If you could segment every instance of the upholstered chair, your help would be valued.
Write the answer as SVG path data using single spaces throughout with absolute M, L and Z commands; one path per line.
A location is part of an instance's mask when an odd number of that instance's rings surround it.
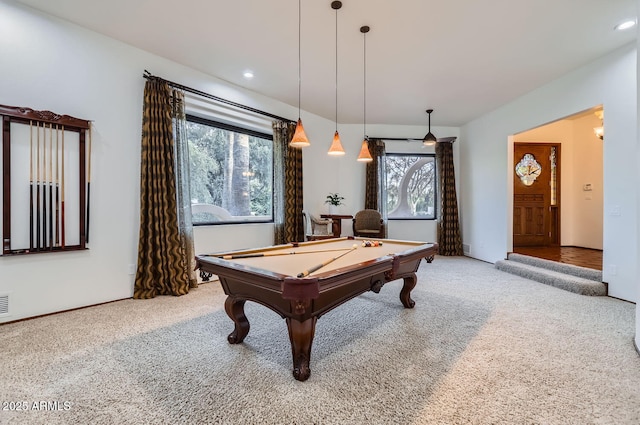
M 384 226 L 381 214 L 377 210 L 369 209 L 358 211 L 353 219 L 353 232 L 354 236 L 376 238 L 384 238 L 385 231 L 384 230 Z
M 333 221 L 330 219 L 322 219 L 315 216 L 303 210 L 304 221 L 305 225 L 305 234 L 306 240 L 310 241 L 322 239 L 327 239 L 335 237 L 332 232 L 332 225 Z

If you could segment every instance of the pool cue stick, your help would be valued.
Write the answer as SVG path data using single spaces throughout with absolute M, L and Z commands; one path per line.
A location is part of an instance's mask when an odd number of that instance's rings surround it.
M 29 225 L 29 232 L 30 246 L 29 251 L 33 251 L 34 246 L 33 241 L 33 224 L 34 226 L 33 219 L 34 219 L 33 214 L 33 178 L 33 137 L 32 120 L 30 120 L 30 178 L 30 193 L 29 200 L 30 198 Z
M 55 147 L 56 154 L 55 163 L 56 165 L 54 182 L 55 186 L 55 203 L 56 207 L 55 216 L 55 247 L 59 246 L 59 216 L 60 212 L 59 197 L 59 138 L 59 128 L 56 124 L 56 149 Z
M 53 248 L 53 131 L 52 124 L 50 124 L 49 129 L 49 138 L 50 142 L 49 147 L 49 176 L 48 180 L 49 186 L 49 244 L 49 249 L 52 250 Z
M 308 254 L 312 253 L 327 252 L 343 251 L 348 250 L 353 248 L 338 248 L 334 249 L 319 250 L 305 251 L 298 251 L 276 252 L 253 253 L 245 254 L 225 254 L 227 255 L 208 254 L 205 256 L 212 256 L 224 259 L 239 259 L 244 258 L 267 257 L 273 256 L 294 255 Z
M 358 248 L 357 244 L 354 244 L 354 246 L 346 252 L 339 255 L 319 264 L 310 268 L 310 269 L 306 270 L 302 272 L 297 275 L 298 278 L 305 277 L 323 267 L 342 257 Z
M 41 226 L 40 213 L 41 208 L 40 205 L 40 129 L 39 122 L 37 122 L 37 129 L 36 127 L 37 134 L 36 143 L 37 141 L 36 160 L 36 251 L 40 251 L 40 224 Z
M 65 149 L 64 142 L 64 124 L 61 128 L 62 137 L 61 156 L 61 184 L 60 182 L 61 190 L 60 212 L 61 218 L 61 248 L 64 249 L 65 247 L 65 192 L 64 188 L 65 182 L 64 175 L 65 177 L 64 162 Z
M 42 177 L 41 181 L 42 185 L 42 229 L 42 248 L 43 250 L 47 248 L 47 180 L 47 160 L 46 156 L 47 150 L 47 142 L 46 123 L 43 123 L 43 142 L 42 165 Z
M 89 123 L 88 136 L 88 156 L 87 163 L 88 161 L 87 178 L 87 185 L 86 208 L 86 217 L 85 242 L 88 243 L 89 241 L 90 205 L 90 192 L 91 170 L 91 157 L 92 135 L 92 125 L 93 124 Z

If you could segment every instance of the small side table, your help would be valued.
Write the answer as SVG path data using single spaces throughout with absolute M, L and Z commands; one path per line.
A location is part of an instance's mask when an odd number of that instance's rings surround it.
M 333 220 L 332 227 L 332 232 L 335 237 L 341 237 L 341 223 L 342 219 L 353 219 L 352 215 L 327 214 L 321 214 L 320 217 L 323 218 L 329 218 Z

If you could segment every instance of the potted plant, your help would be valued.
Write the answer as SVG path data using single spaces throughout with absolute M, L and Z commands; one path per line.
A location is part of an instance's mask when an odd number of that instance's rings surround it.
M 330 205 L 329 206 L 330 213 L 334 213 L 334 209 L 339 206 L 344 204 L 342 202 L 345 198 L 341 196 L 337 193 L 329 193 L 331 194 L 327 195 L 325 203 Z

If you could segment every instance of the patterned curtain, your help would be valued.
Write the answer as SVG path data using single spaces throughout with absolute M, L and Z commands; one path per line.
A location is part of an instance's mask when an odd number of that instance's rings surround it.
M 463 255 L 463 251 L 461 237 L 459 227 L 459 223 L 453 156 L 453 141 L 448 142 L 438 142 L 435 149 L 436 153 L 436 168 L 438 171 L 438 181 L 440 197 L 440 213 L 438 219 L 437 239 L 440 255 L 453 256 Z
M 134 298 L 141 299 L 152 298 L 158 295 L 182 295 L 187 294 L 191 285 L 183 240 L 179 230 L 178 201 L 176 190 L 175 153 L 173 127 L 173 94 L 168 84 L 163 80 L 152 78 L 146 81 L 144 94 L 141 152 L 140 223 L 137 269 L 134 287 Z
M 365 201 L 365 209 L 372 209 L 377 210 L 381 213 L 384 225 L 385 233 L 384 237 L 387 238 L 387 212 L 386 203 L 382 201 L 386 198 L 386 184 L 384 177 L 386 174 L 384 157 L 386 153 L 384 141 L 380 139 L 369 139 L 368 144 L 369 150 L 374 160 L 366 164 Z
M 303 204 L 303 177 L 302 173 L 303 163 L 301 149 L 289 148 L 289 142 L 295 131 L 295 123 L 280 121 L 272 122 L 274 145 L 274 244 L 280 244 L 304 240 L 304 223 L 302 214 Z

